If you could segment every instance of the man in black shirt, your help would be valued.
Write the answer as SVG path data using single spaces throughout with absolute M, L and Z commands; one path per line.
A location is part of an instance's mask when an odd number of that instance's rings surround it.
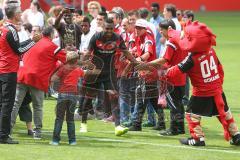
M 54 26 L 57 30 L 59 34 L 61 43 L 61 48 L 64 48 L 68 46 L 72 46 L 76 48 L 77 49 L 79 49 L 80 44 L 81 40 L 81 34 L 82 34 L 81 30 L 79 26 L 73 23 L 73 16 L 72 9 L 68 8 L 64 8 L 60 13 L 58 17 L 56 19 Z M 65 23 L 60 22 L 63 16 Z
M 113 20 L 107 19 L 105 23 L 105 27 L 103 32 L 97 33 L 91 38 L 88 49 L 88 53 L 83 53 L 85 58 L 88 57 L 92 58 L 92 62 L 96 67 L 97 70 L 101 73 L 95 77 L 95 79 L 92 78 L 91 81 L 86 80 L 87 84 L 86 86 L 87 90 L 86 91 L 86 96 L 83 105 L 83 113 L 87 113 L 91 105 L 92 99 L 96 94 L 96 90 L 100 89 L 100 84 L 104 84 L 104 90 L 108 93 L 110 100 L 113 115 L 115 119 L 115 135 L 119 136 L 126 133 L 129 129 L 120 126 L 120 122 L 118 102 L 116 92 L 117 88 L 116 87 L 116 79 L 114 63 L 114 58 L 116 51 L 122 52 L 129 61 L 136 64 L 136 61 L 132 55 L 128 52 L 124 42 L 122 38 L 114 32 L 114 25 Z M 82 119 L 82 125 L 86 127 L 87 114 L 83 114 Z

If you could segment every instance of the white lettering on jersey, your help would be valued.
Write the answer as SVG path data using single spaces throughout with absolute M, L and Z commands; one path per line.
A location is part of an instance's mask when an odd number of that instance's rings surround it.
M 218 73 L 217 67 L 214 59 L 213 56 L 212 57 L 211 55 L 209 60 L 207 59 L 201 62 L 200 64 L 202 76 L 203 78 L 205 83 L 209 83 L 210 82 L 215 81 L 215 80 L 220 78 Z M 216 74 L 218 75 L 213 76 L 211 71 L 214 71 L 215 75 Z

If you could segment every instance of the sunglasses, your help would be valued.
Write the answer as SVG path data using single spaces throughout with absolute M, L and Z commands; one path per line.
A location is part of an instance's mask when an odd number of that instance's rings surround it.
M 139 30 L 146 29 L 144 27 L 135 26 L 135 29 Z

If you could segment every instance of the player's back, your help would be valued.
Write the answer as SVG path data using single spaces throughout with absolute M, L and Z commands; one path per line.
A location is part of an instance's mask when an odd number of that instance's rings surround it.
M 191 82 L 193 86 L 193 95 L 196 96 L 213 96 L 220 92 L 221 94 L 222 90 L 222 73 L 220 70 L 222 69 L 220 65 L 221 65 L 216 55 L 215 51 L 212 48 L 209 52 L 203 53 L 195 53 L 191 55 L 191 56 L 193 63 L 193 67 L 187 72 L 191 80 Z

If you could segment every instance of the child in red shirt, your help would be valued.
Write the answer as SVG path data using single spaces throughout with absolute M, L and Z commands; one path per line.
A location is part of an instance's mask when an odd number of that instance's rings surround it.
M 75 129 L 74 118 L 74 113 L 77 101 L 77 97 L 76 96 L 78 92 L 77 89 L 77 85 L 79 78 L 84 76 L 84 71 L 78 66 L 77 61 L 79 57 L 79 56 L 76 52 L 72 51 L 71 51 L 67 53 L 68 55 L 67 63 L 59 67 L 59 69 L 53 75 L 50 82 L 54 82 L 58 81 L 59 83 L 58 91 L 59 93 L 56 108 L 56 116 L 53 134 L 53 138 L 51 143 L 49 144 L 54 145 L 58 145 L 60 140 L 60 134 L 61 132 L 64 119 L 64 116 L 66 113 L 67 129 L 69 141 L 69 145 L 76 145 Z

